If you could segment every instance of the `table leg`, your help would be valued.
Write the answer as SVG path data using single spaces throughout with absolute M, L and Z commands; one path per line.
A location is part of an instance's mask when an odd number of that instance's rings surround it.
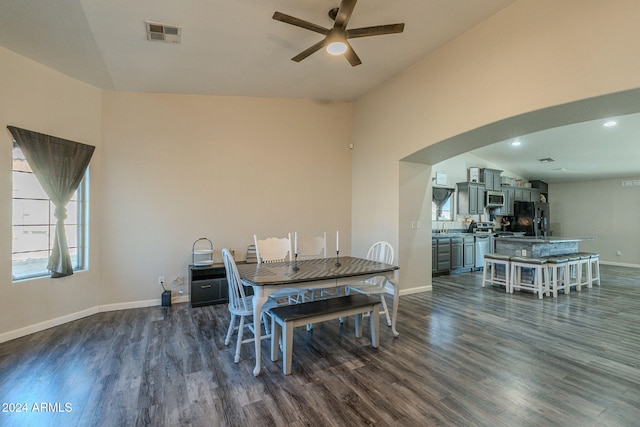
M 255 352 L 256 364 L 253 372 L 255 376 L 259 375 L 261 368 L 261 311 L 263 306 L 269 297 L 264 291 L 263 287 L 259 286 L 253 286 L 254 295 L 252 299 L 253 305 L 253 316 L 255 335 L 254 333 L 255 341 Z
M 390 280 L 389 281 L 393 286 L 394 296 L 393 300 L 392 317 L 392 333 L 396 338 L 399 334 L 396 329 L 397 312 L 398 308 L 399 296 L 399 292 L 398 285 Z

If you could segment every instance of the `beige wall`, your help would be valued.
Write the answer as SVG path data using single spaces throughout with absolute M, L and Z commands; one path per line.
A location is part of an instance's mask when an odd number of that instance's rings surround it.
M 92 215 L 90 226 L 91 249 L 89 259 L 91 269 L 63 279 L 40 279 L 11 283 L 11 206 L 12 184 L 12 138 L 5 126 L 12 125 L 92 145 L 97 147 L 90 165 L 90 191 L 94 196 L 100 193 L 101 172 L 100 167 L 102 148 L 100 132 L 101 108 L 101 94 L 99 90 L 79 82 L 4 49 L 0 48 L 0 131 L 0 201 L 0 262 L 0 342 L 4 333 L 46 322 L 63 322 L 72 313 L 90 314 L 99 303 L 100 270 L 99 257 L 99 235 L 100 212 L 98 208 L 99 197 L 92 197 L 90 204 Z
M 200 237 L 210 238 L 216 247 L 215 260 L 220 261 L 220 249 L 227 247 L 236 250 L 237 258 L 243 258 L 255 232 L 261 237 L 284 236 L 287 232 L 314 233 L 328 232 L 328 247 L 335 247 L 335 230 L 342 232 L 341 253 L 350 254 L 350 152 L 351 104 L 299 100 L 121 93 L 108 92 L 103 94 L 103 160 L 104 182 L 101 198 L 103 220 L 101 224 L 102 304 L 108 304 L 159 298 L 158 276 L 165 276 L 168 283 L 175 276 L 186 276 L 193 242 Z
M 637 214 L 640 210 L 640 187 L 622 187 L 622 179 L 611 179 L 576 183 L 554 184 L 549 187 L 551 224 L 554 235 L 585 237 L 593 237 L 594 240 L 581 242 L 580 250 L 600 253 L 601 262 L 629 266 L 640 267 L 640 228 L 637 222 Z M 616 255 L 619 250 L 622 255 Z
M 634 42 L 640 35 L 640 1 L 591 1 L 521 0 L 476 27 L 379 88 L 358 99 L 354 105 L 354 128 L 352 225 L 354 254 L 362 254 L 370 243 L 372 232 L 390 240 L 399 248 L 400 286 L 403 290 L 430 287 L 431 239 L 397 239 L 408 232 L 402 230 L 408 218 L 425 218 L 418 206 L 425 205 L 410 199 L 425 197 L 432 189 L 429 181 L 426 192 L 406 191 L 399 165 L 401 159 L 423 148 L 490 123 L 559 104 L 639 87 L 640 83 L 640 45 Z M 451 150 L 453 155 L 465 152 L 474 145 L 485 145 L 500 140 L 480 141 L 467 138 L 467 145 L 459 144 Z M 402 278 L 409 273 L 409 281 Z
M 231 247 L 242 260 L 255 232 L 261 236 L 282 236 L 291 230 L 309 234 L 327 231 L 330 248 L 335 246 L 335 230 L 342 232 L 341 253 L 350 254 L 351 151 L 350 147 L 351 103 L 334 103 L 299 100 L 143 94 L 103 92 L 0 48 L 0 117 L 4 128 L 9 124 L 98 146 L 90 166 L 90 270 L 62 279 L 40 279 L 11 283 L 11 203 L 0 204 L 1 252 L 0 269 L 0 342 L 99 311 L 159 303 L 158 276 L 163 276 L 176 298 L 178 287 L 171 286 L 173 277 L 186 276 L 192 244 L 198 237 L 208 237 L 216 244 L 216 260 L 220 261 L 220 248 Z M 0 197 L 9 201 L 12 193 L 10 132 L 0 132 Z

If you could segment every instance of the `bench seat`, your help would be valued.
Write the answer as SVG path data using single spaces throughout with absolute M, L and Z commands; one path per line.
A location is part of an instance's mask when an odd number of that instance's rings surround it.
M 277 361 L 279 354 L 279 342 L 281 334 L 283 339 L 283 371 L 285 375 L 291 374 L 293 338 L 293 329 L 297 327 L 353 315 L 355 315 L 356 337 L 362 337 L 362 318 L 364 313 L 371 313 L 370 319 L 371 339 L 373 348 L 377 348 L 379 344 L 379 299 L 359 294 L 350 295 L 278 307 L 270 309 L 272 320 L 271 355 L 271 361 Z

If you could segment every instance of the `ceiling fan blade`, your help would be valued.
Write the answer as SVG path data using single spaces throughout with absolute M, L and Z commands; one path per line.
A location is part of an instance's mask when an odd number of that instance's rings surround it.
M 347 38 L 354 38 L 372 36 L 382 35 L 389 34 L 402 33 L 404 29 L 404 22 L 399 24 L 395 24 L 383 25 L 367 27 L 352 29 L 348 29 L 346 32 Z
M 326 43 L 326 39 L 324 39 L 310 47 L 292 58 L 291 59 L 296 62 L 299 62 L 322 48 Z
M 348 22 L 355 7 L 357 0 L 342 0 L 337 13 L 335 21 L 334 28 L 339 28 L 346 29 Z
M 281 13 L 276 11 L 272 18 L 275 20 L 283 22 L 305 29 L 319 33 L 325 35 L 329 32 L 329 30 L 320 26 L 304 20 L 288 15 Z
M 345 40 L 347 46 L 347 50 L 344 54 L 345 57 L 353 67 L 361 64 L 362 62 L 349 43 Z

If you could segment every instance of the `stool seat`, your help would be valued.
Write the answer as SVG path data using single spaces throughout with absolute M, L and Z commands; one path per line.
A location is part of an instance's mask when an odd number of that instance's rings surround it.
M 521 257 L 515 256 L 517 257 L 511 257 L 511 261 L 514 262 L 530 264 L 537 265 L 544 265 L 546 262 L 546 258 Z
M 492 253 L 484 254 L 485 258 L 500 260 L 508 261 L 512 258 L 510 256 L 502 254 Z

